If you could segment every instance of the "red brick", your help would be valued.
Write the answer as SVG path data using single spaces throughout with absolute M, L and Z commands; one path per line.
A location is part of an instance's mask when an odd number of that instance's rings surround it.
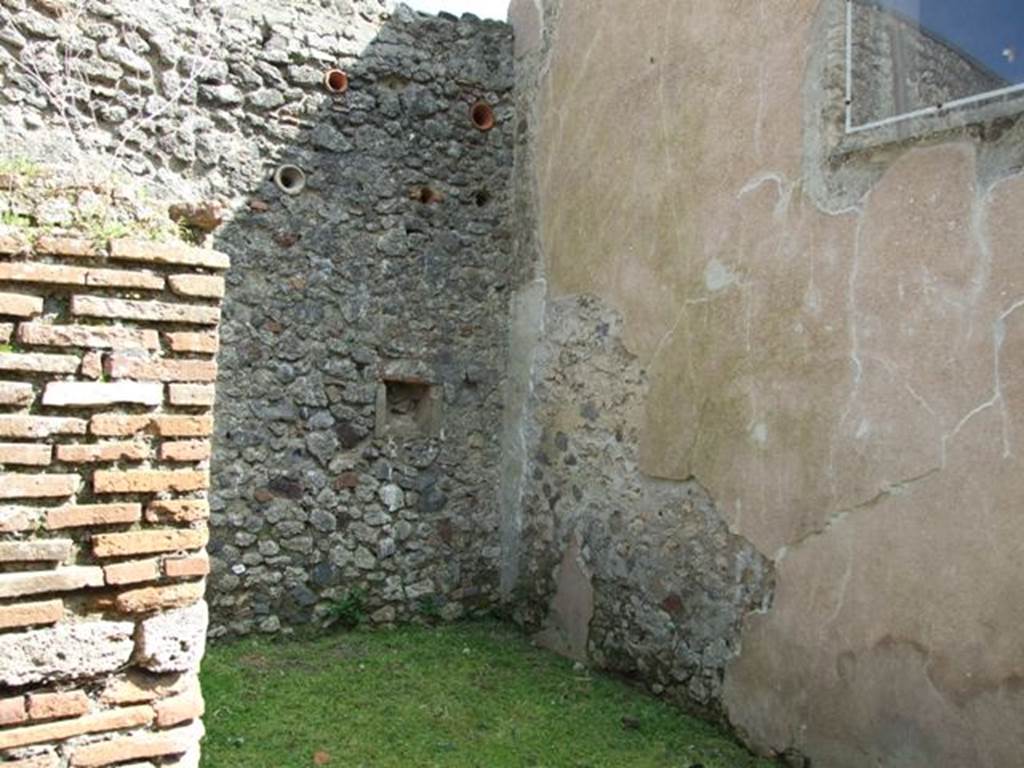
M 107 373 L 111 378 L 153 381 L 183 381 L 188 382 L 215 381 L 217 376 L 217 363 L 213 360 L 198 360 L 166 359 L 154 360 L 136 355 L 121 353 L 113 353 L 107 359 L 105 367 Z
M 34 389 L 32 385 L 28 383 L 6 382 L 0 382 L 0 405 L 6 405 L 23 406 L 31 404 L 34 399 Z
M 216 332 L 171 332 L 164 335 L 172 351 L 181 352 L 216 354 L 219 347 L 219 340 Z
M 81 480 L 80 476 L 72 474 L 0 474 L 0 499 L 67 497 L 74 494 L 77 490 Z
M 0 606 L 0 629 L 38 625 L 54 624 L 62 619 L 64 612 L 64 605 L 61 599 L 36 602 L 22 602 L 11 605 Z
M 2 262 L 0 266 L 0 281 L 46 283 L 64 285 L 85 285 L 87 269 L 79 267 L 45 264 L 30 262 Z
M 156 713 L 156 725 L 160 728 L 165 728 L 201 717 L 204 713 L 204 701 L 197 681 L 193 681 L 183 693 L 158 701 L 153 705 Z
M 4 768 L 60 768 L 61 762 L 59 758 L 52 750 L 48 750 L 46 753 L 35 755 L 31 757 L 3 763 Z M 147 768 L 143 766 L 139 768 Z
M 151 707 L 147 705 L 134 706 L 106 711 L 73 719 L 0 731 L 0 750 L 40 743 L 62 740 L 78 735 L 122 729 L 147 725 L 153 722 L 155 715 Z M 101 742 L 106 745 L 112 742 Z
M 0 292 L 0 315 L 18 317 L 32 317 L 41 314 L 43 310 L 43 299 L 37 296 Z
M 144 470 L 118 471 L 108 470 L 99 470 L 94 474 L 93 485 L 94 493 L 154 493 L 168 491 L 176 491 L 181 492 L 207 489 L 209 485 L 209 473 L 205 471 L 182 470 L 178 471 Z
M 46 516 L 46 527 L 51 530 L 74 527 L 87 527 L 104 525 L 134 523 L 141 518 L 141 505 L 136 503 L 119 504 L 71 505 L 49 510 Z
M 208 538 L 207 528 L 168 529 L 154 529 L 108 534 L 97 534 L 92 537 L 93 551 L 97 557 L 116 557 L 200 549 L 206 545 Z
M 214 307 L 152 301 L 141 301 L 106 298 L 82 295 L 74 295 L 71 301 L 71 313 L 76 316 L 138 320 L 157 322 L 187 323 L 201 325 L 215 325 L 219 322 L 220 310 Z
M 204 552 L 196 555 L 176 558 L 165 558 L 164 563 L 164 574 L 170 578 L 184 578 L 206 576 L 210 570 L 209 556 Z
M 83 325 L 54 325 L 39 323 L 22 323 L 18 329 L 17 337 L 20 343 L 27 345 L 71 347 L 80 347 L 94 349 L 157 349 L 159 345 L 159 334 L 153 330 Z
M 30 247 L 30 243 L 16 229 L 6 228 L 0 228 L 0 254 L 18 254 L 28 251 Z
M 0 438 L 46 438 L 57 435 L 80 435 L 86 432 L 87 424 L 86 420 L 75 418 L 51 417 L 12 415 L 0 415 Z
M 202 499 L 175 499 L 173 500 L 162 500 L 150 502 L 146 508 L 146 520 L 150 522 L 195 522 L 208 519 L 210 513 L 208 500 Z
M 183 296 L 207 298 L 224 298 L 225 286 L 224 278 L 220 276 L 214 276 L 193 274 L 172 275 L 168 279 L 168 284 L 172 292 Z
M 122 562 L 104 566 L 105 579 L 108 585 L 119 585 L 159 580 L 160 576 L 160 561 L 154 557 L 150 559 Z
M 18 506 L 0 506 L 0 533 L 7 533 L 27 531 L 39 527 L 41 520 L 41 512 L 38 508 Z
M 150 457 L 150 448 L 145 442 L 133 441 L 104 442 L 93 444 L 75 444 L 57 445 L 56 450 L 57 460 L 72 463 L 97 463 L 123 461 L 140 461 Z
M 102 352 L 91 350 L 84 353 L 79 375 L 82 377 L 93 380 L 100 379 L 103 373 L 102 367 L 103 357 Z
M 19 371 L 35 373 L 76 373 L 81 362 L 79 356 L 69 355 L 30 353 L 0 353 L 0 370 L 7 371 Z
M 205 582 L 199 581 L 160 586 L 144 587 L 123 592 L 115 599 L 115 608 L 126 613 L 142 613 L 160 610 L 168 610 L 192 605 L 202 599 L 205 589 Z
M 156 434 L 162 437 L 207 437 L 213 434 L 213 417 L 208 415 L 202 416 L 176 416 L 158 415 L 153 417 L 153 426 Z
M 161 243 L 150 241 L 126 239 L 118 239 L 110 242 L 110 255 L 111 259 L 167 264 L 175 264 L 225 270 L 229 268 L 230 261 L 227 255 L 216 251 L 193 247 L 180 243 Z
M 55 563 L 67 560 L 71 554 L 73 543 L 70 539 L 29 539 L 27 540 L 0 541 L 0 562 L 48 562 Z
M 29 693 L 27 700 L 29 718 L 33 720 L 48 720 L 82 716 L 90 711 L 90 700 L 82 690 L 75 691 L 48 693 Z
M 165 281 L 163 277 L 148 272 L 102 269 L 90 269 L 86 276 L 86 285 L 98 287 L 111 287 L 150 290 L 163 290 L 165 286 Z
M 89 430 L 91 434 L 99 436 L 130 436 L 146 430 L 152 422 L 152 417 L 148 415 L 99 414 L 92 417 L 89 423 Z
M 163 387 L 156 382 L 123 381 L 103 382 L 58 381 L 46 383 L 42 401 L 43 405 L 61 407 L 87 407 L 106 406 L 118 404 L 132 404 L 152 406 L 162 405 L 163 399 Z
M 56 255 L 78 257 L 93 257 L 102 255 L 93 241 L 82 238 L 60 236 L 42 235 L 35 240 L 34 249 L 37 253 L 48 255 Z
M 52 459 L 52 446 L 38 443 L 0 443 L 0 464 L 11 465 L 38 466 L 45 466 L 50 464 Z
M 193 678 L 178 673 L 160 674 L 150 673 L 137 668 L 130 669 L 121 676 L 109 678 L 100 697 L 104 704 L 132 704 L 149 702 L 159 698 L 179 693 L 187 689 Z
M 53 592 L 73 591 L 86 587 L 103 586 L 103 570 L 97 566 L 70 566 L 48 571 L 24 571 L 0 574 L 0 597 L 4 598 Z
M 160 447 L 160 458 L 165 461 L 176 462 L 196 462 L 208 460 L 211 456 L 211 445 L 209 441 L 203 440 L 182 441 L 164 442 Z
M 168 388 L 169 402 L 174 405 L 185 406 L 213 406 L 215 401 L 215 389 L 213 385 L 190 384 L 170 384 Z
M 0 699 L 0 726 L 6 726 L 15 724 L 26 721 L 28 718 L 24 696 L 16 696 L 7 698 Z

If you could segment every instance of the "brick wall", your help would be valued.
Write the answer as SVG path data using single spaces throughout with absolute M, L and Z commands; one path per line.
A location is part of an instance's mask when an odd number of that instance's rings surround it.
M 220 309 L 227 258 L 215 251 L 179 244 L 126 239 L 103 241 L 0 229 L 0 431 L 0 764 L 22 768 L 92 767 L 134 761 L 137 766 L 197 766 L 203 704 L 196 675 L 203 648 L 208 615 L 203 595 L 209 565 L 206 551 L 210 444 Z

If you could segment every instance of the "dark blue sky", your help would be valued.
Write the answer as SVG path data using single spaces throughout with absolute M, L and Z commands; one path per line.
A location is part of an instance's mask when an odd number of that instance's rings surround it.
M 1024 83 L 1024 0 L 879 0 L 882 6 L 896 11 L 908 17 L 918 19 L 922 26 L 936 36 L 957 46 L 1012 83 Z M 1014 52 L 1008 56 L 1003 53 L 1008 49 Z

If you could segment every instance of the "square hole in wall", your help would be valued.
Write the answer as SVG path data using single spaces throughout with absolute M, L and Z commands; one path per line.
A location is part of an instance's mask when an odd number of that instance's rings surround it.
M 376 423 L 377 436 L 410 438 L 435 436 L 439 434 L 441 423 L 441 409 L 440 388 L 421 380 L 386 378 L 378 385 Z

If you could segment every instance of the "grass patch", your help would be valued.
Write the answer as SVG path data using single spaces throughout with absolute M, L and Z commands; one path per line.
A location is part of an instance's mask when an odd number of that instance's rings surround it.
M 390 632 L 356 632 L 300 641 L 249 640 L 212 645 L 203 664 L 202 678 L 207 707 L 203 768 L 286 768 L 322 765 L 355 768 L 686 768 L 768 768 L 772 763 L 752 757 L 726 735 L 617 680 L 574 670 L 572 663 L 532 647 L 515 629 L 490 621 L 431 628 L 412 627 Z

